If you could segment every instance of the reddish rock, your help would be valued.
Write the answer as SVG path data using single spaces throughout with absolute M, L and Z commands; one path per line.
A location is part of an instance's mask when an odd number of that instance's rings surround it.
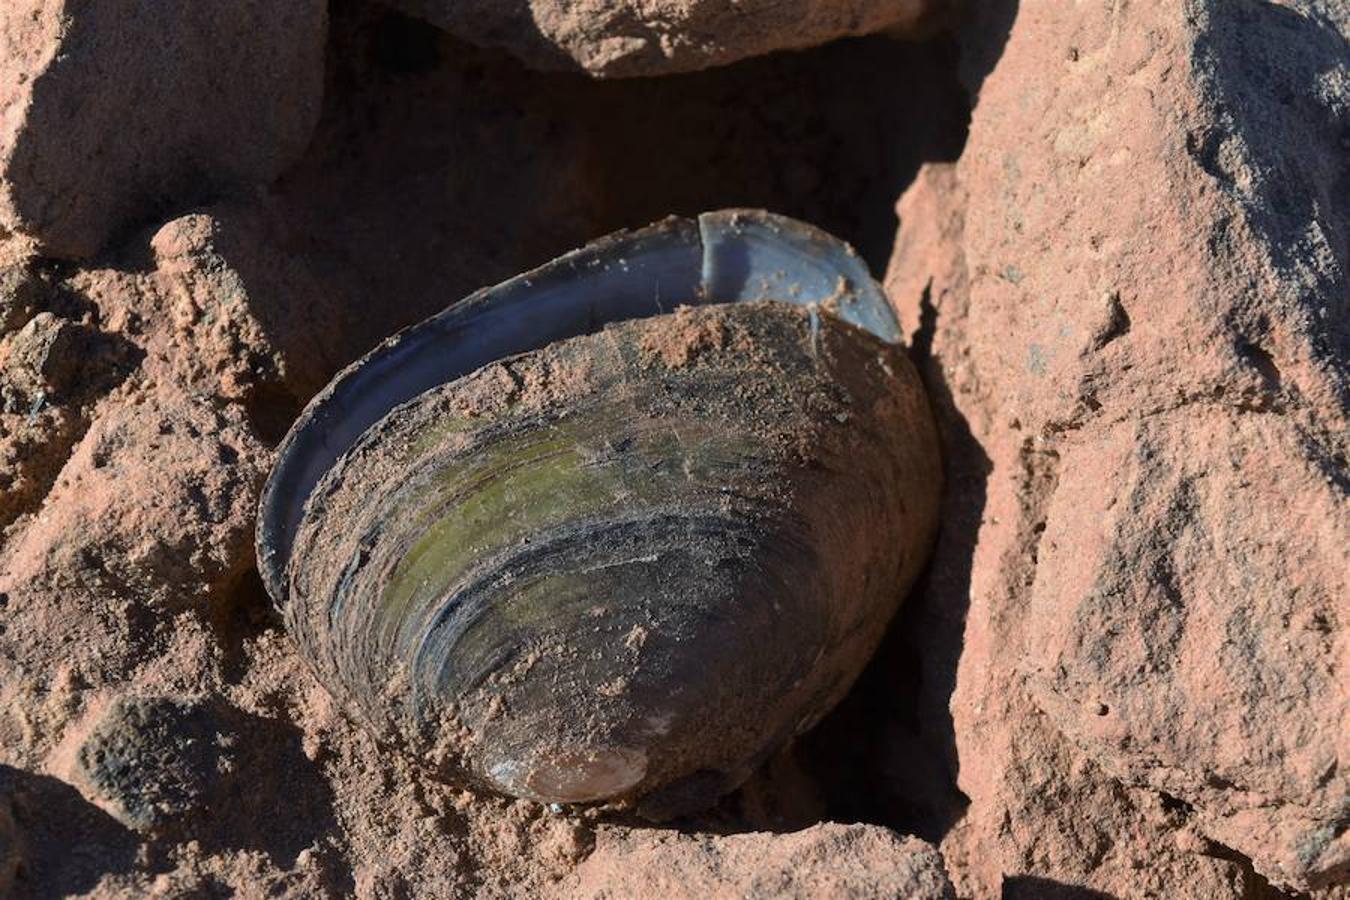
M 900 836 L 879 826 L 826 823 L 790 834 L 757 833 L 722 836 L 643 830 L 609 829 L 598 834 L 595 851 L 578 869 L 562 894 L 577 900 L 618 900 L 633 897 L 662 897 L 671 900 L 709 900 L 717 898 L 819 898 L 902 897 L 908 900 L 947 900 L 954 897 L 938 851 L 920 839 Z
M 1039 626 L 1028 633 L 1026 650 L 1031 692 L 1050 717 L 1115 775 L 1195 804 L 1199 826 L 1218 841 L 1252 854 L 1267 875 L 1283 883 L 1325 884 L 1350 863 L 1350 844 L 1336 831 L 1350 800 L 1337 760 L 1347 750 L 1347 692 L 1337 670 L 1344 657 L 1344 633 L 1336 628 L 1350 590 L 1350 517 L 1333 466 L 1295 425 L 1279 415 L 1212 409 L 1188 409 L 1116 424 L 1068 438 L 1060 445 L 1059 480 L 1049 505 L 1028 615 Z
M 303 152 L 317 119 L 322 90 L 327 5 L 319 0 L 275 4 L 261 0 L 197 0 L 176 4 L 171 14 L 157 6 L 80 0 L 12 0 L 0 10 L 0 170 L 0 227 L 31 237 L 46 256 L 84 257 L 94 254 L 120 229 L 220 190 L 271 181 Z
M 140 602 L 171 609 L 202 603 L 236 580 L 250 564 L 254 503 L 269 458 L 237 406 L 221 406 L 174 388 L 153 388 L 139 383 L 126 386 L 103 403 L 59 474 L 37 518 L 18 530 L 0 555 L 0 590 L 13 600 L 11 628 L 24 628 L 23 657 L 37 659 L 63 638 L 59 609 L 44 602 L 45 592 L 66 590 L 97 603 L 117 595 L 134 594 Z
M 1225 859 L 1250 858 L 1256 871 L 1285 888 L 1323 887 L 1347 878 L 1346 780 L 1335 764 L 1347 747 L 1344 626 L 1347 560 L 1347 321 L 1350 214 L 1344 153 L 1350 20 L 1343 5 L 1312 2 L 1284 5 L 1213 0 L 1181 8 L 1165 3 L 1101 6 L 1048 3 L 991 4 L 964 31 L 966 76 L 977 99 L 968 143 L 958 164 L 927 169 L 905 195 L 889 286 L 954 422 L 969 430 L 990 465 L 967 595 L 946 600 L 970 608 L 952 708 L 961 786 L 971 802 L 965 818 L 942 844 L 961 891 L 976 896 L 1036 896 L 1036 878 L 1137 896 L 1142 870 L 1176 875 L 1170 896 L 1216 896 L 1214 883 L 1183 876 L 1188 863 L 1259 886 Z M 1152 829 L 1132 829 L 1153 796 L 1169 814 Z M 949 540 L 933 567 L 940 572 L 961 549 Z
M 946 0 L 749 0 L 733 4 L 714 0 L 595 0 L 585 3 L 552 0 L 528 3 L 516 0 L 395 0 L 395 5 L 478 45 L 505 48 L 532 67 L 549 70 L 579 69 L 600 77 L 651 76 L 698 70 L 780 50 L 806 48 L 840 38 L 887 30 L 893 33 L 922 33 L 952 5 Z

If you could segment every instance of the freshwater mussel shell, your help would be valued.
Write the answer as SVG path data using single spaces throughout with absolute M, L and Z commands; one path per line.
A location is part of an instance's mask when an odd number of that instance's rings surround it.
M 678 220 L 615 239 L 596 259 L 532 272 L 524 289 L 555 279 L 553 305 L 601 310 L 570 295 L 616 265 L 630 293 L 634 253 L 614 257 L 614 242 L 652 254 L 641 268 L 663 285 L 661 306 L 708 301 L 711 286 L 739 283 L 737 298 L 817 296 L 817 303 L 754 302 L 686 309 L 652 320 L 568 325 L 584 335 L 493 359 L 409 393 L 400 373 L 450 365 L 442 356 L 495 354 L 503 342 L 537 343 L 543 327 L 498 320 L 492 291 L 477 296 L 479 327 L 501 321 L 520 332 L 506 336 L 420 325 L 346 372 L 311 407 L 288 439 L 274 481 L 314 476 L 293 525 L 275 518 L 288 504 L 265 498 L 259 544 L 285 563 L 266 579 L 303 654 L 344 707 L 386 739 L 452 778 L 551 803 L 642 798 L 655 810 L 683 811 L 735 787 L 765 756 L 833 707 L 870 655 L 931 542 L 940 480 L 934 426 L 918 380 L 881 316 L 881 338 L 832 315 L 829 308 L 877 313 L 865 274 L 855 283 L 828 266 L 811 296 L 790 278 L 801 252 L 820 273 L 820 247 L 778 239 L 786 220 L 737 212 L 697 230 Z M 672 292 L 670 254 L 698 261 L 698 277 Z M 343 416 L 379 410 L 385 411 L 359 429 Z M 528 289 L 512 314 L 528 317 Z M 690 258 L 686 241 L 696 232 L 700 254 Z M 775 251 L 757 257 L 756 239 Z M 461 348 L 476 337 L 489 347 Z
M 806 223 L 760 210 L 724 210 L 701 214 L 696 220 L 673 217 L 637 231 L 620 231 L 453 304 L 440 313 L 389 338 L 357 362 L 343 369 L 306 407 L 278 447 L 278 459 L 261 495 L 257 541 L 260 576 L 278 607 L 286 602 L 285 577 L 293 539 L 313 486 L 363 432 L 399 404 L 494 361 L 573 336 L 595 332 L 608 323 L 665 314 L 679 305 L 725 304 L 767 299 L 827 310 L 890 343 L 900 341 L 899 327 L 885 296 L 851 246 Z

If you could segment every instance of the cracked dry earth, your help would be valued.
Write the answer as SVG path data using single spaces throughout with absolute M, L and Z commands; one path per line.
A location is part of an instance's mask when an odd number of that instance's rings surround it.
M 1341 0 L 988 0 L 796 0 L 628 2 L 193 0 L 170 14 L 132 4 L 10 0 L 0 25 L 0 896 L 1217 898 L 1350 897 L 1347 682 L 1350 581 L 1350 8 Z M 806 219 L 852 241 L 885 284 L 940 420 L 947 473 L 939 543 L 875 659 L 837 710 L 712 810 L 662 826 L 475 794 L 437 781 L 345 718 L 303 664 L 262 590 L 253 555 L 254 508 L 277 443 L 311 395 L 378 340 L 464 296 L 616 228 L 727 206 L 760 206 Z

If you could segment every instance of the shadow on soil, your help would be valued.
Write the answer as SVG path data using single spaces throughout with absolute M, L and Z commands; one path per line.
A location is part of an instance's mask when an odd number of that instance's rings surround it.
M 956 786 L 958 760 L 949 701 L 955 687 L 970 592 L 972 562 L 985 501 L 990 462 L 957 409 L 939 363 L 929 352 L 937 313 L 925 297 L 920 331 L 914 338 L 911 352 L 928 388 L 943 438 L 945 481 L 938 539 L 930 564 L 899 613 L 877 653 L 849 695 L 832 714 L 802 740 L 798 756 L 824 791 L 826 817 L 836 821 L 877 823 L 936 842 L 963 815 L 967 802 Z
M 91 889 L 107 874 L 130 871 L 135 865 L 140 842 L 138 836 L 88 801 L 73 787 L 58 779 L 0 764 L 0 896 L 29 897 L 37 900 L 81 894 Z

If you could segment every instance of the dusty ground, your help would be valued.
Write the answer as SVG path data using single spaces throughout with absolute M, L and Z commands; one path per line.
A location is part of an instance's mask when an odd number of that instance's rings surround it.
M 19 0 L 0 19 L 0 896 L 637 896 L 1273 897 L 1350 895 L 1347 699 L 1350 385 L 1350 11 L 1338 0 L 1063 3 L 1058 0 L 970 4 L 948 31 L 917 44 L 878 35 L 667 78 L 608 81 L 532 70 L 370 1 L 273 5 L 238 0 L 174 21 L 117 16 L 113 5 Z M 854 242 L 887 286 L 943 425 L 947 486 L 937 552 L 867 672 L 834 714 L 713 810 L 664 829 L 479 796 L 439 782 L 347 721 L 305 667 L 262 590 L 251 550 L 256 498 L 276 444 L 308 397 L 377 340 L 469 293 L 619 226 L 739 204 L 801 216 Z

